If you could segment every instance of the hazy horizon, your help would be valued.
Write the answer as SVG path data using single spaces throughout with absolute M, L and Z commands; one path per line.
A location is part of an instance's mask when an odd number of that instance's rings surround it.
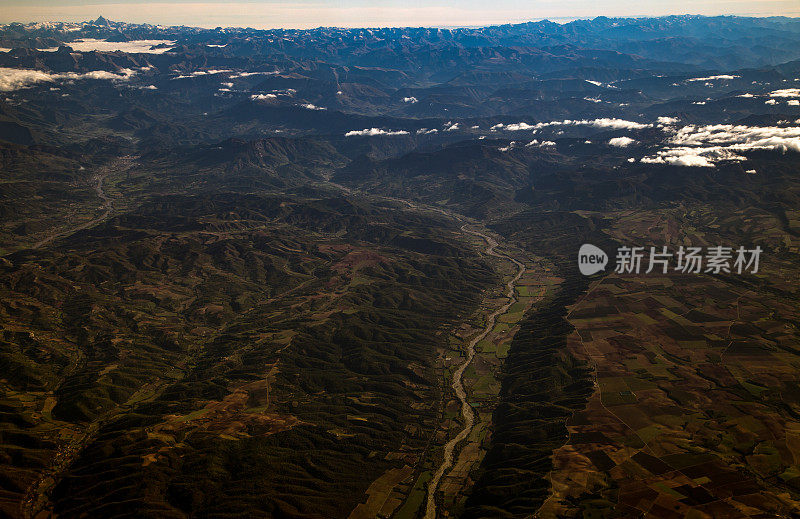
M 561 23 L 600 16 L 619 17 L 656 17 L 686 14 L 708 16 L 730 15 L 760 17 L 765 16 L 800 16 L 800 3 L 784 0 L 767 0 L 755 3 L 737 0 L 719 2 L 704 0 L 692 3 L 676 1 L 666 2 L 645 1 L 635 5 L 619 0 L 612 0 L 599 3 L 580 0 L 525 2 L 498 0 L 491 9 L 476 0 L 457 2 L 450 0 L 415 2 L 384 1 L 379 5 L 361 0 L 339 1 L 248 2 L 244 1 L 208 2 L 160 1 L 137 2 L 120 0 L 114 3 L 97 2 L 79 3 L 68 0 L 42 0 L 34 2 L 10 2 L 0 14 L 0 23 L 61 21 L 76 22 L 92 20 L 101 15 L 110 20 L 161 25 L 181 25 L 211 28 L 219 26 L 264 29 L 272 28 L 357 27 L 403 27 L 414 26 L 463 27 L 527 22 L 547 19 Z

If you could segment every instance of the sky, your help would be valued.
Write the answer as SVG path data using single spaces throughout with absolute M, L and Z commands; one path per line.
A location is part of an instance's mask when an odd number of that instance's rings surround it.
M 627 0 L 479 0 L 299 0 L 225 1 L 155 0 L 138 1 L 128 0 L 91 0 L 87 1 L 65 0 L 0 0 L 0 23 L 42 21 L 86 21 L 102 15 L 110 20 L 168 25 L 185 25 L 202 27 L 305 28 L 324 26 L 355 27 L 420 26 L 473 26 L 541 20 L 545 18 L 559 22 L 598 16 L 657 16 L 673 14 L 768 16 L 773 15 L 800 16 L 800 0 L 641 0 L 634 2 Z

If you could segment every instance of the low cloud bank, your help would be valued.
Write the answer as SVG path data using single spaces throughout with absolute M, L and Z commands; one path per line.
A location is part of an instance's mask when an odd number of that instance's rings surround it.
M 63 73 L 50 73 L 42 71 L 29 69 L 20 69 L 0 67 L 0 91 L 8 92 L 28 87 L 40 82 L 54 82 L 60 80 L 73 80 L 92 79 L 101 80 L 124 81 L 130 79 L 136 72 L 131 69 L 121 69 L 118 73 L 114 73 L 106 71 L 92 71 L 84 73 L 77 73 L 73 72 Z
M 252 72 L 237 72 L 228 76 L 232 79 L 244 77 L 248 77 L 258 75 L 275 75 L 280 73 L 277 71 L 256 71 Z
M 598 128 L 617 129 L 641 129 L 653 127 L 653 124 L 642 123 L 614 118 L 600 118 L 591 120 L 584 119 L 582 120 L 573 120 L 567 119 L 560 121 L 543 122 L 532 124 L 522 122 L 507 124 L 499 123 L 491 127 L 491 131 L 513 131 L 536 130 L 550 127 L 561 126 L 589 126 Z M 659 118 L 659 122 L 663 119 L 672 119 L 670 118 Z
M 119 51 L 129 53 L 143 53 L 160 54 L 167 51 L 176 44 L 176 41 L 168 40 L 136 40 L 125 42 L 109 42 L 104 40 L 94 39 L 80 39 L 76 41 L 65 43 L 76 51 L 81 52 L 99 51 L 106 52 L 112 52 Z M 152 47 L 162 46 L 157 49 Z
M 629 137 L 622 136 L 624 137 L 619 137 L 613 138 L 608 141 L 609 145 L 617 147 L 627 147 L 637 142 L 637 141 Z
M 671 146 L 652 155 L 640 159 L 644 163 L 655 163 L 685 166 L 714 167 L 717 162 L 730 160 L 739 161 L 747 160 L 740 153 L 753 150 L 800 151 L 800 127 L 757 127 L 742 125 L 719 124 L 700 126 L 689 125 L 677 130 L 667 142 Z
M 350 131 L 345 134 L 346 137 L 359 136 L 387 136 L 408 135 L 409 132 L 402 130 L 385 130 L 378 128 L 368 128 L 370 129 L 356 130 Z
M 551 147 L 556 145 L 556 143 L 552 141 L 546 140 L 541 142 L 535 139 L 523 145 L 526 147 L 540 147 L 538 148 L 547 147 Z M 516 141 L 512 141 L 505 147 L 499 147 L 498 151 L 502 152 L 506 152 L 517 147 L 519 143 Z
M 511 131 L 532 130 L 537 128 L 537 126 L 529 124 L 525 122 L 520 122 L 518 123 L 513 123 L 506 125 L 502 123 L 497 124 L 491 127 L 491 130 L 494 131 L 500 130 Z
M 656 155 L 641 158 L 641 162 L 655 164 L 667 164 L 680 166 L 697 167 L 714 167 L 716 161 L 727 160 L 743 160 L 743 157 L 737 155 L 733 152 L 722 147 L 712 147 L 700 148 L 680 147 L 659 151 Z
M 599 128 L 618 129 L 640 129 L 649 128 L 653 126 L 652 124 L 642 123 L 614 118 L 599 118 L 591 120 L 571 120 L 555 121 L 544 123 L 538 123 L 532 127 L 538 129 L 554 126 L 590 126 Z
M 740 76 L 736 75 L 727 75 L 723 74 L 719 75 L 704 77 L 686 79 L 685 81 L 690 82 L 699 82 L 719 80 L 730 80 L 740 78 Z
M 176 76 L 176 77 L 172 79 L 184 79 L 208 75 L 212 75 L 231 72 L 233 71 L 226 69 L 211 69 L 209 70 L 203 70 L 191 72 L 190 74 Z
M 787 89 L 782 89 L 770 92 L 769 97 L 779 97 L 783 98 L 792 97 L 800 97 L 800 88 L 791 88 Z
M 293 97 L 297 90 L 291 89 L 284 90 L 275 90 L 269 93 L 265 93 L 253 94 L 249 98 L 254 101 L 274 99 L 278 98 L 279 96 L 288 97 Z
M 673 125 L 679 121 L 679 119 L 674 117 L 661 116 L 657 118 L 657 121 L 659 125 Z

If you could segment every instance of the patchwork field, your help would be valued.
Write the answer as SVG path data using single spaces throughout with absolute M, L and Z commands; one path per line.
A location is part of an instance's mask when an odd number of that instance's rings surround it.
M 541 517 L 603 516 L 612 510 L 623 515 L 686 518 L 790 516 L 800 514 L 800 470 L 797 443 L 800 421 L 797 376 L 800 360 L 797 323 L 800 319 L 796 288 L 777 290 L 797 272 L 784 255 L 774 254 L 765 258 L 758 275 L 611 274 L 593 283 L 586 295 L 571 306 L 567 318 L 575 331 L 568 336 L 567 351 L 592 366 L 595 388 L 586 406 L 568 419 L 568 439 L 553 455 L 553 468 L 549 475 L 552 493 L 540 510 Z M 612 232 L 629 240 L 661 238 L 667 241 L 697 244 L 701 236 L 690 228 L 685 235 L 673 234 L 669 212 L 654 218 L 645 214 L 623 216 Z M 702 242 L 716 243 L 737 234 L 744 243 L 759 229 L 747 210 L 707 229 Z M 769 243 L 778 233 L 762 233 L 758 239 Z

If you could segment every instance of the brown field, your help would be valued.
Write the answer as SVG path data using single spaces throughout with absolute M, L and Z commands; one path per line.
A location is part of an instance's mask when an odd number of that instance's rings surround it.
M 595 392 L 583 411 L 575 413 L 568 423 L 569 439 L 553 454 L 552 494 L 540 510 L 539 517 L 571 517 L 614 509 L 627 517 L 687 518 L 793 516 L 800 514 L 800 502 L 795 497 L 800 486 L 799 456 L 800 400 L 796 374 L 800 364 L 800 350 L 796 349 L 800 309 L 787 297 L 768 297 L 758 288 L 707 275 L 617 275 L 613 273 L 593 285 L 588 294 L 570 309 L 569 320 L 576 328 L 567 341 L 569 352 L 595 367 Z M 627 243 L 653 235 L 675 241 L 674 225 L 668 220 L 639 218 L 625 225 Z M 787 271 L 768 261 L 759 277 L 780 284 Z M 690 230 L 689 241 L 696 244 L 700 235 Z M 711 243 L 720 239 L 706 236 Z

